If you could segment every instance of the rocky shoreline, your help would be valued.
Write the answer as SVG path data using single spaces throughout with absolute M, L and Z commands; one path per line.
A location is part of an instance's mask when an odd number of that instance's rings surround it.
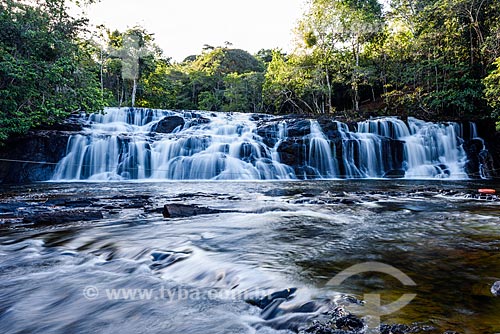
M 276 207 L 260 208 L 257 212 L 234 209 L 222 209 L 185 203 L 201 198 L 205 199 L 210 198 L 227 201 L 237 201 L 241 199 L 233 196 L 191 193 L 187 194 L 180 194 L 169 199 L 160 198 L 154 195 L 123 195 L 97 196 L 90 194 L 86 197 L 75 197 L 71 194 L 42 194 L 31 195 L 29 190 L 21 194 L 6 192 L 0 194 L 0 229 L 7 228 L 53 226 L 74 223 L 97 221 L 132 210 L 146 214 L 161 215 L 166 219 L 183 218 L 200 215 L 221 214 L 234 212 L 253 213 L 259 213 L 276 210 Z M 291 204 L 322 205 L 356 205 L 380 202 L 392 199 L 445 197 L 450 199 L 492 202 L 500 202 L 500 196 L 496 195 L 481 194 L 476 191 L 453 190 L 436 187 L 427 187 L 402 191 L 398 190 L 385 191 L 324 192 L 317 194 L 301 193 L 286 201 Z

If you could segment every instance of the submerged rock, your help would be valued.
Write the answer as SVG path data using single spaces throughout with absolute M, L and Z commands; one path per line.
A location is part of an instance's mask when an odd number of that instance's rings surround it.
M 177 204 L 174 203 L 170 204 L 164 204 L 164 208 L 162 213 L 165 218 L 172 218 L 187 217 L 199 215 L 220 213 L 225 211 L 215 209 L 211 209 L 206 207 L 202 207 L 195 205 Z
M 36 214 L 31 215 L 23 218 L 23 224 L 48 225 L 54 225 L 74 222 L 83 221 L 91 221 L 96 220 L 103 219 L 103 215 L 101 211 L 95 210 L 64 210 L 66 211 L 47 212 Z
M 174 251 L 156 251 L 151 253 L 153 264 L 151 264 L 150 268 L 156 270 L 162 269 L 180 261 L 184 260 L 190 257 L 192 253 L 191 251 L 176 252 Z
M 500 281 L 498 281 L 494 283 L 491 288 L 491 293 L 495 296 L 500 297 Z
M 269 295 L 267 295 L 261 298 L 251 299 L 247 300 L 246 302 L 250 304 L 258 307 L 262 309 L 266 308 L 275 301 L 279 299 L 285 300 L 291 297 L 295 293 L 297 289 L 295 288 L 289 288 L 287 289 L 275 292 Z
M 328 314 L 330 318 L 326 322 L 317 320 L 315 321 L 309 326 L 300 330 L 298 334 L 364 334 L 369 332 L 363 320 L 352 314 L 342 307 L 338 307 Z M 380 334 L 400 334 L 421 333 L 430 332 L 435 333 L 436 328 L 418 323 L 415 323 L 410 325 L 398 324 L 380 324 Z
M 396 169 L 398 170 L 391 170 L 385 173 L 383 177 L 384 178 L 404 178 L 405 176 L 405 171 L 401 169 Z

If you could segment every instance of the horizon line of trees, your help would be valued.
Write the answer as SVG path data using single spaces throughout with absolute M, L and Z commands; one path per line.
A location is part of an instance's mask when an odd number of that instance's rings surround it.
M 96 112 L 107 106 L 125 106 L 167 109 L 194 109 L 259 113 L 326 113 L 351 118 L 385 115 L 414 116 L 427 119 L 500 118 L 500 3 L 496 0 L 391 0 L 386 9 L 376 0 L 310 0 L 307 10 L 295 29 L 297 38 L 295 51 L 287 55 L 280 50 L 261 50 L 254 56 L 243 50 L 232 48 L 229 42 L 217 47 L 205 45 L 199 55 L 188 56 L 183 62 L 172 62 L 154 42 L 154 35 L 141 27 L 133 27 L 123 32 L 110 30 L 102 25 L 91 31 L 86 18 L 75 19 L 68 14 L 67 0 L 6 0 L 0 4 L 0 143 L 13 133 L 22 133 L 39 125 L 59 122 L 74 111 Z

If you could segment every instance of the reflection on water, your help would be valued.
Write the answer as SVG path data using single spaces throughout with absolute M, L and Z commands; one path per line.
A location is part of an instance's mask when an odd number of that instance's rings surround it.
M 140 207 L 121 208 L 97 222 L 38 227 L 5 226 L 0 232 L 0 332 L 5 333 L 118 333 L 275 333 L 278 329 L 291 330 L 306 324 L 334 303 L 339 292 L 362 298 L 365 293 L 381 292 L 384 303 L 396 300 L 404 293 L 416 293 L 417 297 L 410 305 L 396 313 L 382 318 L 387 323 L 409 323 L 421 321 L 436 327 L 439 333 L 450 330 L 466 333 L 495 333 L 500 331 L 500 298 L 493 297 L 489 291 L 491 284 L 500 279 L 500 219 L 498 202 L 479 201 L 450 196 L 409 195 L 409 191 L 434 187 L 464 190 L 476 189 L 480 186 L 471 182 L 430 184 L 423 182 L 366 181 L 269 182 L 255 183 L 205 183 L 41 184 L 3 189 L 1 196 L 3 202 L 17 203 L 28 211 L 54 197 L 70 199 L 91 198 L 105 207 L 105 198 L 149 196 L 152 208 L 171 202 L 206 206 L 229 212 L 166 220 L 157 210 L 146 211 Z M 404 287 L 395 279 L 382 274 L 368 273 L 351 278 L 335 291 L 324 284 L 339 272 L 354 264 L 376 260 L 392 265 L 406 273 L 417 283 L 417 287 Z M 293 287 L 297 288 L 294 298 L 284 303 L 271 314 L 260 314 L 261 310 L 245 302 L 249 298 Z M 153 295 L 133 300 L 110 298 L 108 289 L 137 289 L 153 291 Z M 180 293 L 187 293 L 191 298 L 178 298 Z M 334 195 L 343 197 L 337 201 L 329 201 Z

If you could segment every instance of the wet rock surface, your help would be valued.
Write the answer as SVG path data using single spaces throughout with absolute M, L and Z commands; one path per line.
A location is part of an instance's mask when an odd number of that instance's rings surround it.
M 10 184 L 31 182 L 50 179 L 54 172 L 57 163 L 63 158 L 66 153 L 67 142 L 72 133 L 67 131 L 56 131 L 41 130 L 29 132 L 26 136 L 17 136 L 9 139 L 4 146 L 0 146 L 0 183 Z
M 154 126 L 153 131 L 159 133 L 166 133 L 164 134 L 172 133 L 175 129 L 179 127 L 181 128 L 184 126 L 185 122 L 183 118 L 179 116 L 167 116 L 162 119 Z
M 96 197 L 74 198 L 70 193 L 66 196 L 63 194 L 42 196 L 29 194 L 30 189 L 28 189 L 28 193 L 24 195 L 12 195 L 5 193 L 1 195 L 0 214 L 0 228 L 40 227 L 44 226 L 63 225 L 85 222 L 101 221 L 103 219 L 108 218 L 128 210 L 153 211 L 151 208 L 150 196 L 133 196 L 113 195 L 101 197 Z
M 294 199 L 289 200 L 290 203 L 299 204 L 358 204 L 381 201 L 400 198 L 404 200 L 410 198 L 416 199 L 420 198 L 445 197 L 450 199 L 465 200 L 476 200 L 496 202 L 500 202 L 500 197 L 496 195 L 481 194 L 476 190 L 453 190 L 434 187 L 425 187 L 421 188 L 417 188 L 404 191 L 365 191 L 343 192 L 324 192 L 320 194 L 302 194 L 296 195 Z
M 170 218 L 189 217 L 199 215 L 213 214 L 225 212 L 221 210 L 211 209 L 207 207 L 203 207 L 195 205 L 177 204 L 165 204 L 162 213 L 164 218 Z
M 495 282 L 492 286 L 490 290 L 493 295 L 499 297 L 500 297 L 500 281 L 496 281 L 498 282 Z
M 197 192 L 177 194 L 169 198 L 159 197 L 152 194 L 132 195 L 111 193 L 107 196 L 97 196 L 90 194 L 86 197 L 76 197 L 71 194 L 31 194 L 31 189 L 27 188 L 25 194 L 4 192 L 0 197 L 0 226 L 42 226 L 97 221 L 133 210 L 148 215 L 161 215 L 165 218 L 183 218 L 202 215 L 233 213 L 260 213 L 280 211 L 294 211 L 291 208 L 274 204 L 255 208 L 248 208 L 244 205 L 234 207 L 231 203 L 243 203 L 244 199 L 231 194 Z M 496 195 L 481 194 L 474 190 L 453 189 L 434 187 L 416 187 L 412 189 L 379 191 L 375 190 L 331 191 L 304 192 L 300 191 L 295 192 L 273 191 L 266 194 L 268 196 L 286 196 L 285 203 L 292 205 L 320 205 L 326 207 L 338 205 L 363 205 L 367 203 L 377 203 L 371 210 L 393 210 L 394 203 L 389 208 L 386 202 L 400 202 L 401 208 L 419 211 L 418 207 L 405 203 L 409 199 L 422 199 L 440 197 L 458 201 L 473 201 L 500 202 L 500 196 Z M 223 207 L 200 204 L 208 202 L 219 203 L 225 203 Z
M 338 307 L 326 313 L 327 320 L 316 320 L 306 327 L 299 330 L 299 334 L 363 334 L 375 331 L 372 329 L 368 329 L 366 323 L 360 318 L 352 314 L 344 307 Z M 380 324 L 379 333 L 384 334 L 399 334 L 422 333 L 436 334 L 439 333 L 434 327 L 423 324 L 415 323 L 411 325 L 397 324 Z

